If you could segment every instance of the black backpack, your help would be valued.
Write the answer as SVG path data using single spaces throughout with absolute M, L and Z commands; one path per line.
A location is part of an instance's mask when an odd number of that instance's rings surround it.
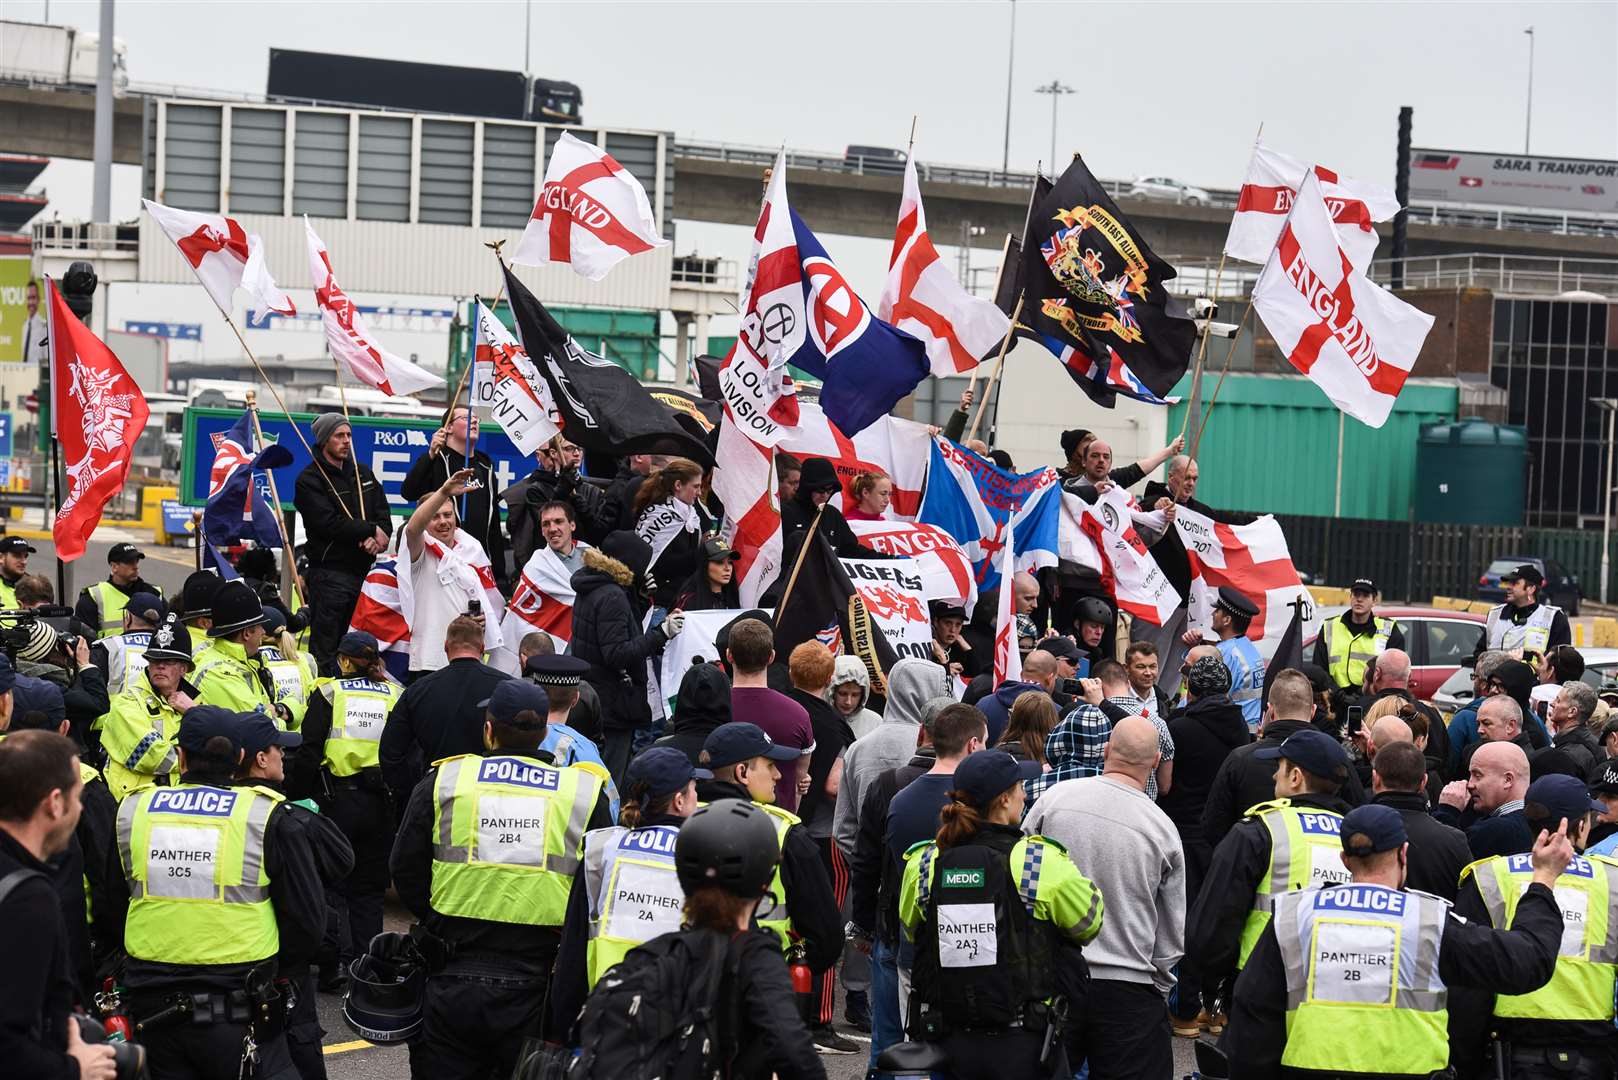
M 576 1023 L 574 1042 L 581 1050 L 569 1073 L 569 1080 L 710 1080 L 732 1056 L 725 1043 L 734 1037 L 735 1025 L 730 1002 L 721 999 L 735 983 L 736 958 L 727 937 L 711 931 L 684 931 L 662 935 L 630 951 L 625 958 L 606 972 L 589 995 Z

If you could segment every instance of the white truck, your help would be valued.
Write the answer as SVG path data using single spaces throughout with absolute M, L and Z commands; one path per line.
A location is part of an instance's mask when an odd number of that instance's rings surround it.
M 0 19 L 0 81 L 93 88 L 97 82 L 99 45 L 99 34 L 67 26 Z M 113 77 L 115 94 L 123 95 L 128 85 L 125 44 L 121 39 L 113 38 Z

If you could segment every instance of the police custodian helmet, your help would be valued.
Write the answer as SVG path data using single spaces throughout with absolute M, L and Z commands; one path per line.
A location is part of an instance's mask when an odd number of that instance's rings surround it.
M 688 896 L 702 886 L 715 885 L 735 896 L 750 899 L 761 897 L 771 883 L 780 854 L 774 826 L 766 812 L 751 803 L 735 799 L 722 799 L 697 810 L 679 830 L 675 851 L 676 872 L 682 889 Z
M 362 1039 L 377 1045 L 400 1044 L 417 1035 L 423 1022 L 426 964 L 407 934 L 386 931 L 373 938 L 367 952 L 352 961 L 342 1007 L 343 1018 L 348 1027 Z

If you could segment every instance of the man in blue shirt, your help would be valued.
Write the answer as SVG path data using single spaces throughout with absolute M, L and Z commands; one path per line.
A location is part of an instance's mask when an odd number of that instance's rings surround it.
M 1262 719 L 1265 663 L 1256 646 L 1246 635 L 1250 622 L 1259 614 L 1257 606 L 1240 592 L 1229 586 L 1221 586 L 1211 617 L 1211 627 L 1219 638 L 1218 649 L 1231 675 L 1230 699 L 1240 707 L 1250 732 L 1256 733 Z

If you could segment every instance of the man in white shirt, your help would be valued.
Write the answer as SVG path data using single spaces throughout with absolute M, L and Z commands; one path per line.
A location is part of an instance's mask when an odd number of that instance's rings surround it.
M 405 527 L 402 555 L 407 551 L 414 604 L 410 619 L 411 636 L 409 669 L 412 673 L 434 671 L 448 664 L 444 643 L 449 623 L 459 615 L 470 614 L 483 624 L 482 594 L 472 595 L 445 563 L 446 558 L 457 559 L 457 539 L 463 536 L 475 548 L 477 543 L 457 527 L 456 500 L 473 484 L 473 470 L 463 469 L 452 474 L 438 489 L 422 499 Z M 477 600 L 479 610 L 470 610 L 472 600 Z

